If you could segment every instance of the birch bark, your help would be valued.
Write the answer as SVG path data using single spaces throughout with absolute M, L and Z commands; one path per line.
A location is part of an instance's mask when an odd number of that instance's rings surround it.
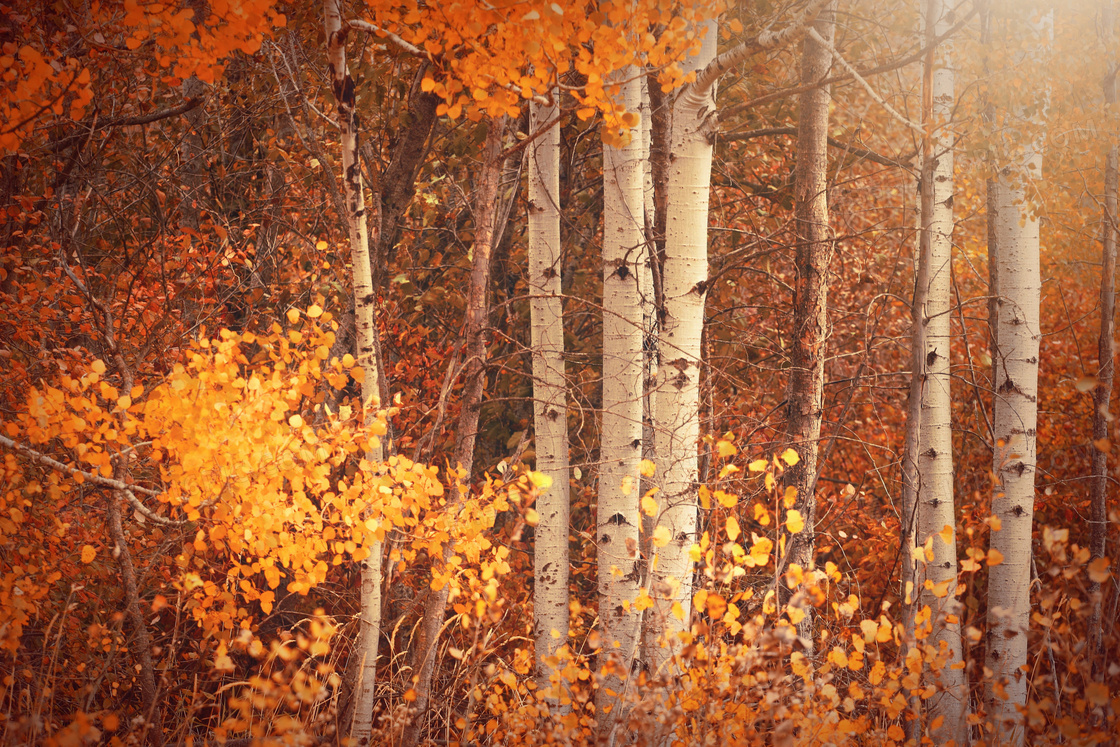
M 364 374 L 362 393 L 367 425 L 375 418 L 379 402 L 379 369 L 376 353 L 375 295 L 372 282 L 363 179 L 358 157 L 358 135 L 356 126 L 354 84 L 347 67 L 345 46 L 347 30 L 343 27 L 338 0 L 324 0 L 324 25 L 330 76 L 337 105 L 337 117 L 340 133 L 346 213 L 351 249 L 357 349 L 356 359 Z M 370 554 L 361 564 L 361 590 L 358 634 L 355 642 L 350 675 L 353 691 L 351 711 L 350 735 L 358 746 L 369 745 L 372 731 L 377 659 L 381 617 L 381 543 L 373 540 L 369 546 Z M 380 464 L 384 458 L 379 445 L 364 455 L 372 464 Z
M 539 493 L 536 504 L 540 519 L 535 531 L 534 556 L 534 626 L 536 646 L 536 683 L 551 705 L 561 704 L 561 693 L 549 682 L 557 663 L 555 657 L 559 648 L 567 643 L 569 623 L 568 579 L 569 467 L 561 269 L 561 245 L 559 200 L 560 134 L 558 123 L 536 141 L 528 153 L 528 242 L 536 468 L 551 479 L 551 485 Z M 558 117 L 559 106 L 533 103 L 530 108 L 530 132 L 534 133 Z
M 1037 388 L 1040 329 L 1040 239 L 1038 215 L 1033 204 L 1042 170 L 1043 132 L 1048 96 L 1044 89 L 1033 89 L 1032 99 L 1009 112 L 1010 160 L 998 174 L 996 202 L 997 265 L 1000 295 L 997 301 L 994 413 L 996 445 L 993 468 L 998 481 L 992 499 L 992 514 L 1001 523 L 998 531 L 992 530 L 990 548 L 1002 555 L 1002 562 L 990 567 L 988 593 L 988 633 L 986 667 L 994 673 L 984 686 L 988 717 L 1006 745 L 1023 745 L 1025 736 L 1021 710 L 1026 702 L 1027 631 L 1029 626 L 1033 512 L 1036 459 Z M 1033 67 L 1040 63 L 1052 37 L 1053 12 L 1026 5 L 1016 6 L 1012 24 L 1025 30 L 1021 37 L 1027 49 L 1018 62 Z
M 707 119 L 714 109 L 714 78 L 705 85 L 690 84 L 679 93 L 673 105 L 668 176 L 665 251 L 662 279 L 664 304 L 657 344 L 661 355 L 655 394 L 654 430 L 662 484 L 658 497 L 657 524 L 668 531 L 667 544 L 653 549 L 657 557 L 651 564 L 650 593 L 655 605 L 646 613 L 665 645 L 651 645 L 646 657 L 651 671 L 661 671 L 680 645 L 680 634 L 689 629 L 692 580 L 691 546 L 696 540 L 698 463 L 700 358 L 707 275 L 707 232 L 712 153 Z M 705 68 L 715 57 L 716 31 L 714 22 L 708 24 L 700 56 L 690 59 L 689 66 L 696 71 Z
M 644 179 L 642 160 L 642 130 L 633 127 L 625 144 L 604 141 L 603 319 L 603 390 L 600 447 L 600 473 L 596 531 L 602 639 L 601 666 L 604 677 L 596 696 L 596 710 L 601 715 L 600 732 L 608 732 L 614 725 L 635 652 L 642 617 L 634 605 L 639 590 L 641 573 L 638 545 L 640 523 L 639 498 L 643 408 L 643 328 L 639 286 L 645 242 Z M 628 67 L 611 76 L 610 86 L 619 88 L 614 103 L 625 112 L 640 112 L 641 82 L 638 68 Z
M 653 607 L 646 612 L 645 656 L 650 672 L 663 672 L 691 628 L 692 570 L 690 551 L 696 540 L 697 516 L 700 360 L 707 284 L 707 232 L 714 129 L 716 123 L 715 86 L 721 75 L 756 53 L 783 46 L 800 35 L 828 0 L 813 0 L 782 30 L 765 32 L 715 57 L 716 30 L 714 21 L 707 24 L 700 55 L 687 61 L 685 67 L 698 71 L 695 81 L 679 91 L 672 105 L 671 137 L 667 172 L 665 249 L 661 264 L 661 315 L 657 343 L 659 358 L 653 427 L 662 489 L 657 496 L 657 523 L 667 531 L 666 544 L 654 543 L 649 579 Z
M 922 180 L 922 260 L 925 264 L 925 305 L 916 309 L 923 332 L 919 348 L 918 370 L 924 369 L 920 400 L 920 447 L 917 453 L 917 546 L 931 545 L 932 553 L 918 578 L 918 608 L 930 607 L 932 634 L 925 640 L 940 651 L 939 666 L 935 664 L 938 692 L 927 702 L 931 726 L 930 733 L 937 744 L 967 745 L 968 685 L 962 658 L 959 602 L 956 596 L 957 558 L 951 422 L 950 331 L 954 173 L 954 134 L 950 126 L 955 99 L 954 71 L 951 60 L 951 39 L 929 53 L 925 65 L 923 107 L 927 135 L 924 144 Z M 925 0 L 923 9 L 925 44 L 929 45 L 952 26 L 955 0 Z

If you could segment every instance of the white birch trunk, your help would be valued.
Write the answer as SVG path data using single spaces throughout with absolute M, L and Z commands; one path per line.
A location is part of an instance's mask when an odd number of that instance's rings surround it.
M 661 281 L 663 305 L 657 344 L 659 358 L 653 427 L 661 482 L 656 523 L 668 531 L 668 544 L 652 551 L 649 579 L 653 607 L 646 613 L 648 621 L 644 645 L 650 672 L 663 672 L 691 628 L 692 578 L 691 546 L 696 542 L 701 341 L 707 286 L 707 237 L 716 83 L 722 74 L 759 51 L 781 47 L 795 38 L 829 0 L 812 0 L 784 30 L 765 32 L 716 57 L 716 24 L 708 21 L 700 54 L 683 62 L 682 68 L 699 71 L 695 81 L 679 91 L 673 104 L 668 177 L 665 252 Z
M 1034 487 L 1036 464 L 1037 383 L 1040 330 L 1040 232 L 1034 203 L 1042 168 L 1043 126 L 1045 120 L 1047 93 L 1036 89 L 1031 102 L 1023 102 L 1008 117 L 1012 137 L 1010 162 L 1000 171 L 995 199 L 999 293 L 997 304 L 994 411 L 996 445 L 993 468 L 998 480 L 992 500 L 992 515 L 1000 521 L 1000 530 L 991 532 L 991 549 L 1002 553 L 1003 561 L 989 569 L 987 667 L 994 675 L 985 685 L 986 711 L 1001 744 L 1023 745 L 1025 736 L 1023 718 L 1019 711 L 1026 703 L 1031 566 Z M 1052 12 L 1029 7 L 1015 7 L 1015 25 L 1028 28 L 1024 34 L 1030 47 L 1023 58 L 1034 68 L 1052 39 Z
M 536 646 L 536 681 L 541 692 L 550 691 L 550 678 L 557 664 L 554 658 L 559 648 L 567 643 L 569 624 L 568 582 L 569 467 L 561 269 L 561 249 L 559 195 L 560 133 L 558 122 L 539 138 L 529 150 L 528 188 L 529 192 L 528 241 L 536 469 L 551 478 L 551 486 L 540 491 L 535 505 L 541 518 L 535 530 L 534 553 L 534 626 Z M 558 117 L 559 106 L 533 103 L 530 108 L 530 133 L 534 133 Z M 554 707 L 562 702 L 558 690 L 546 698 Z
M 959 616 L 961 612 L 956 593 L 957 559 L 951 423 L 950 332 L 954 173 L 954 134 L 949 126 L 955 102 L 954 71 L 951 65 L 951 40 L 947 40 L 927 58 L 925 104 L 926 124 L 929 129 L 923 165 L 922 260 L 926 262 L 926 308 L 918 310 L 924 327 L 922 358 L 925 375 L 922 383 L 917 496 L 917 543 L 920 547 L 932 538 L 933 557 L 924 567 L 924 581 L 931 581 L 935 588 L 927 589 L 919 576 L 918 607 L 930 606 L 933 631 L 926 641 L 944 652 L 944 663 L 935 677 L 939 692 L 928 701 L 930 723 L 940 723 L 929 731 L 936 744 L 967 745 L 968 683 L 963 666 Z M 924 0 L 924 45 L 946 32 L 952 26 L 954 0 Z
M 324 0 L 324 24 L 330 74 L 338 111 L 346 208 L 351 247 L 357 352 L 356 359 L 364 374 L 362 393 L 367 424 L 373 421 L 379 404 L 379 387 L 375 314 L 375 297 L 372 281 L 362 174 L 358 162 L 354 85 L 347 68 L 345 44 L 346 37 L 337 0 Z M 351 665 L 352 695 L 350 735 L 358 746 L 368 745 L 371 737 L 381 616 L 381 542 L 372 540 L 369 544 L 370 555 L 361 563 L 361 592 L 358 635 L 351 656 L 357 665 Z M 367 452 L 366 459 L 377 465 L 384 459 L 379 446 Z
M 660 630 L 664 646 L 651 646 L 647 654 L 650 671 L 659 672 L 680 647 L 680 634 L 690 629 L 693 566 L 688 553 L 696 540 L 701 339 L 708 280 L 707 235 L 712 153 L 708 117 L 714 110 L 715 77 L 704 85 L 691 84 L 680 91 L 673 106 L 663 284 L 664 306 L 658 340 L 660 360 L 655 397 L 654 428 L 661 480 L 656 524 L 668 530 L 668 544 L 652 550 L 657 555 L 651 563 L 650 592 L 655 604 L 648 612 L 654 630 Z M 715 58 L 716 26 L 709 22 L 700 55 L 687 61 L 686 69 L 703 69 Z
M 644 343 L 639 285 L 644 247 L 644 185 L 641 129 L 633 128 L 627 145 L 619 147 L 604 143 L 603 317 L 603 390 L 600 447 L 600 470 L 597 521 L 599 613 L 602 634 L 601 665 L 604 676 L 595 698 L 602 733 L 615 724 L 617 709 L 634 657 L 642 617 L 634 606 L 640 585 L 639 514 L 640 461 L 642 456 Z M 630 66 L 613 75 L 611 85 L 620 87 L 614 103 L 627 112 L 639 112 L 641 99 L 639 70 Z

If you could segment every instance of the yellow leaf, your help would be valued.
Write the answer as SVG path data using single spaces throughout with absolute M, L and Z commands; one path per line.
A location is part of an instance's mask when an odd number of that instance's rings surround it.
M 525 520 L 527 524 L 534 527 L 538 525 L 540 520 L 540 515 L 535 509 L 530 508 L 526 511 Z
M 954 531 L 953 527 L 949 525 L 945 525 L 941 531 L 938 534 L 944 544 L 948 545 L 952 542 L 954 535 Z
M 995 566 L 1000 564 L 1003 562 L 1004 558 L 1003 554 L 999 551 L 993 548 L 994 549 L 989 549 L 987 556 L 987 562 L 989 566 Z
M 716 443 L 720 458 L 728 458 L 738 453 L 737 447 L 731 442 L 725 440 L 721 440 Z
M 796 486 L 787 486 L 784 492 L 783 499 L 784 506 L 788 509 L 792 508 L 795 504 L 798 492 Z
M 626 496 L 630 495 L 633 490 L 634 480 L 633 476 L 629 475 L 623 476 L 621 487 L 622 493 Z
M 652 542 L 654 546 L 659 548 L 667 545 L 671 539 L 671 535 L 669 529 L 663 526 L 658 526 L 654 531 L 652 537 Z
M 652 496 L 648 494 L 641 499 L 641 510 L 648 516 L 655 516 L 657 512 L 658 508 L 656 500 Z
M 1104 583 L 1110 576 L 1109 566 L 1110 562 L 1108 558 L 1101 557 L 1089 563 L 1088 569 L 1090 580 L 1097 583 Z
M 761 472 L 766 470 L 768 463 L 766 459 L 758 459 L 748 463 L 748 470 L 752 472 Z
M 552 486 L 553 480 L 550 476 L 540 472 L 533 471 L 529 473 L 529 480 L 540 490 L 546 490 Z
M 787 518 L 785 523 L 787 528 L 790 533 L 798 533 L 804 528 L 805 524 L 804 520 L 799 511 L 795 509 L 790 509 L 787 513 Z
M 90 367 L 92 371 L 100 375 L 105 373 L 106 369 L 106 364 L 101 359 L 97 359 L 92 362 Z
M 294 324 L 298 321 L 300 317 L 300 313 L 298 309 L 293 308 L 288 310 L 286 316 L 290 323 Z
M 720 505 L 726 508 L 733 508 L 737 503 L 738 497 L 733 494 L 726 493 L 726 492 L 716 490 L 715 496 Z
M 649 477 L 654 476 L 656 468 L 655 464 L 651 461 L 647 459 L 643 459 L 640 464 L 640 472 L 642 476 Z
M 799 463 L 800 458 L 797 452 L 793 448 L 788 448 L 782 453 L 781 458 L 788 466 L 792 467 Z
M 726 522 L 726 532 L 729 539 L 733 542 L 737 540 L 741 533 L 740 526 L 735 516 L 729 516 Z
M 351 368 L 355 365 L 356 361 L 354 357 L 349 352 L 343 356 L 342 361 L 342 366 L 348 369 Z
M 302 417 L 298 414 L 293 414 L 288 420 L 289 425 L 294 428 L 298 428 L 302 426 L 303 422 Z
M 313 319 L 319 317 L 323 314 L 323 310 L 318 304 L 314 304 L 307 309 L 307 316 Z
M 83 546 L 81 553 L 81 561 L 85 564 L 89 564 L 95 559 L 97 552 L 93 546 L 87 544 Z
M 674 601 L 671 607 L 671 613 L 678 621 L 683 621 L 685 615 L 683 607 L 680 602 Z

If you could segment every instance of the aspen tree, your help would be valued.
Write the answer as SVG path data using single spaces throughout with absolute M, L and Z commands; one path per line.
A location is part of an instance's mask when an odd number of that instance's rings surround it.
M 642 130 L 630 119 L 625 120 L 631 129 L 621 137 L 612 122 L 604 126 L 603 311 L 603 383 L 599 489 L 596 532 L 604 681 L 597 692 L 596 707 L 602 718 L 600 730 L 609 730 L 617 718 L 616 710 L 634 657 L 641 617 L 634 604 L 640 584 L 639 528 L 641 523 L 639 511 L 640 463 L 642 457 L 643 353 L 644 340 L 639 286 L 644 248 L 644 175 L 642 163 Z M 619 117 L 634 118 L 641 106 L 641 80 L 639 70 L 631 65 L 612 74 L 609 83 Z
M 1031 101 L 1020 101 L 1007 113 L 1008 137 L 1005 160 L 996 180 L 995 224 L 999 294 L 996 304 L 994 374 L 994 424 L 996 444 L 993 467 L 997 480 L 993 493 L 990 555 L 998 560 L 989 568 L 986 667 L 993 675 L 985 684 L 986 713 L 1002 744 L 1023 745 L 1026 731 L 1020 710 L 1026 706 L 1027 682 L 1026 673 L 1029 618 L 1034 492 L 1040 327 L 1040 231 L 1034 197 L 1042 171 L 1045 120 L 1048 94 L 1041 82 L 1027 93 Z M 1011 39 L 1027 42 L 1016 63 L 1033 69 L 1040 64 L 1052 38 L 1053 11 L 1032 4 L 1013 5 L 1007 20 L 1012 28 Z
M 647 612 L 649 630 L 644 636 L 648 650 L 645 658 L 651 671 L 661 671 L 680 646 L 680 633 L 690 628 L 692 589 L 691 550 L 696 541 L 697 515 L 700 362 L 703 322 L 708 279 L 707 242 L 713 139 L 716 122 L 715 86 L 721 75 L 758 52 L 783 46 L 802 33 L 827 0 L 813 0 L 781 31 L 766 31 L 716 56 L 716 22 L 707 22 L 699 56 L 687 59 L 684 66 L 696 71 L 695 80 L 678 91 L 673 101 L 667 193 L 665 250 L 661 275 L 663 304 L 657 342 L 659 358 L 654 424 L 661 488 L 658 495 L 649 584 L 653 605 Z M 653 644 L 659 638 L 666 646 Z
M 799 458 L 785 470 L 784 479 L 787 495 L 783 534 L 786 568 L 796 565 L 807 572 L 813 565 L 815 537 L 815 486 L 823 408 L 825 346 L 828 335 L 827 300 L 829 266 L 833 255 L 833 238 L 829 222 L 827 183 L 827 137 L 831 95 L 829 86 L 818 86 L 800 95 L 794 190 L 795 271 L 793 306 L 794 312 L 790 358 L 790 375 L 787 387 L 786 439 Z M 815 84 L 828 76 L 833 56 L 828 47 L 834 37 L 833 3 L 829 5 L 812 24 L 820 38 L 804 39 L 800 71 L 802 86 Z M 798 626 L 804 640 L 811 641 L 810 617 L 807 613 Z M 782 582 L 779 591 L 782 605 L 788 601 L 793 591 Z M 797 525 L 795 510 L 803 522 L 799 532 L 788 527 Z
M 925 562 L 916 577 L 917 608 L 929 607 L 932 632 L 926 640 L 945 656 L 937 676 L 937 693 L 928 702 L 931 735 L 938 744 L 967 744 L 967 678 L 963 667 L 959 617 L 961 610 L 956 596 L 957 558 L 951 422 L 950 331 L 954 172 L 954 136 L 950 122 L 955 103 L 951 40 L 934 45 L 953 23 L 954 1 L 924 0 L 922 6 L 923 43 L 931 47 L 924 64 L 923 87 L 923 123 L 925 127 L 921 179 L 920 279 L 915 291 L 915 376 L 920 378 L 919 423 L 908 422 L 906 427 L 919 433 L 916 455 L 916 515 L 912 520 L 916 530 L 916 545 L 925 548 Z
M 500 181 L 504 163 L 503 138 L 507 118 L 500 116 L 486 120 L 487 131 L 483 148 L 481 169 L 473 202 L 475 233 L 471 251 L 471 271 L 463 333 L 466 364 L 460 414 L 457 424 L 453 457 L 461 479 L 469 480 L 472 471 L 479 416 L 486 377 L 485 372 L 488 355 L 487 324 L 490 308 L 490 290 L 491 260 L 498 228 Z M 438 637 L 443 624 L 450 587 L 446 582 L 440 589 L 434 589 L 426 602 L 413 653 L 413 719 L 404 730 L 401 742 L 405 745 L 416 745 L 420 739 L 423 717 L 430 703 L 432 678 L 435 670 Z M 444 509 L 453 513 L 460 507 L 466 486 L 455 487 Z M 439 562 L 447 564 L 454 550 L 453 543 L 446 542 Z
M 337 105 L 337 118 L 340 134 L 346 213 L 349 229 L 355 310 L 356 359 L 364 374 L 362 396 L 367 424 L 374 420 L 379 402 L 379 387 L 375 314 L 375 298 L 370 265 L 370 239 L 368 235 L 362 171 L 359 165 L 354 84 L 347 67 L 345 47 L 347 32 L 343 26 L 338 0 L 323 0 L 324 25 L 331 82 Z M 372 730 L 378 648 L 381 618 L 381 542 L 371 540 L 368 557 L 361 562 L 361 586 L 359 630 L 355 640 L 351 676 L 354 689 L 350 735 L 358 745 L 368 745 Z M 382 448 L 378 446 L 366 452 L 366 459 L 375 464 L 382 463 Z
M 1114 129 L 1108 132 L 1113 141 L 1106 157 L 1102 206 L 1102 272 L 1100 292 L 1100 310 L 1101 320 L 1098 341 L 1098 369 L 1096 386 L 1093 392 L 1093 431 L 1092 476 L 1090 500 L 1091 520 L 1090 547 L 1091 563 L 1106 557 L 1106 543 L 1109 524 L 1107 509 L 1109 480 L 1108 473 L 1108 452 L 1109 406 L 1114 377 L 1115 335 L 1115 283 L 1117 236 L 1117 193 L 1120 188 L 1120 155 L 1116 141 L 1119 133 Z M 1108 72 L 1102 83 L 1107 111 L 1114 117 L 1117 101 L 1117 80 L 1120 70 L 1114 33 L 1115 13 L 1113 0 L 1105 0 L 1101 20 L 1108 62 Z M 1092 605 L 1089 623 L 1089 654 L 1095 677 L 1100 679 L 1105 663 L 1102 658 L 1102 590 L 1100 581 L 1091 580 L 1090 591 Z
M 567 641 L 569 624 L 568 578 L 570 569 L 568 548 L 569 498 L 569 466 L 561 272 L 561 246 L 559 192 L 560 156 L 560 129 L 555 122 L 560 107 L 554 102 L 530 104 L 530 132 L 554 123 L 528 150 L 528 247 L 536 468 L 551 479 L 551 484 L 540 491 L 535 505 L 541 518 L 535 530 L 534 555 L 534 626 L 536 646 L 536 681 L 542 693 L 548 691 L 555 664 L 549 662 Z M 547 699 L 554 704 L 561 702 L 558 692 Z

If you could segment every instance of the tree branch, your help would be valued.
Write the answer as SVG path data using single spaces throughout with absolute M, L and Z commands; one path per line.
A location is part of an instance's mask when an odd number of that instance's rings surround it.
M 857 71 L 860 76 L 866 78 L 895 70 L 920 60 L 944 41 L 954 35 L 967 25 L 978 11 L 978 4 L 974 3 L 970 12 L 960 21 L 943 34 L 933 39 L 929 44 L 906 56 L 877 66 Z M 753 108 L 775 100 L 802 93 L 836 83 L 847 82 L 853 79 L 852 74 L 846 74 L 831 76 L 812 84 L 792 87 L 762 95 L 744 103 L 721 111 L 718 120 L 723 121 Z
M 350 20 L 346 24 L 351 28 L 373 34 L 383 37 L 403 51 L 411 55 L 425 59 L 430 59 L 431 55 L 412 44 L 406 41 L 396 34 L 366 21 L 362 20 Z
M 904 160 L 896 160 L 873 151 L 846 143 L 829 137 L 828 144 L 832 147 L 847 151 L 859 157 L 887 166 L 910 170 L 911 166 L 907 162 L 913 155 Z M 740 141 L 779 135 L 797 136 L 797 127 L 775 127 L 753 130 L 719 134 L 719 139 L 726 141 Z

